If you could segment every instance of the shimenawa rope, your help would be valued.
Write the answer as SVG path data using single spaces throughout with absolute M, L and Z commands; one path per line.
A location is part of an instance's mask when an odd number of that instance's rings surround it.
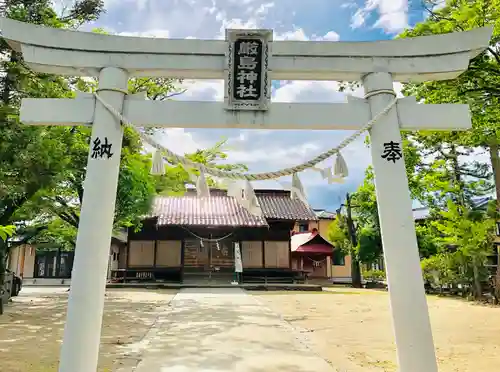
M 314 167 L 321 162 L 326 160 L 334 155 L 341 156 L 339 152 L 358 138 L 362 134 L 373 127 L 373 126 L 382 116 L 387 114 L 397 102 L 397 97 L 392 100 L 386 108 L 372 118 L 368 123 L 358 130 L 352 135 L 344 140 L 337 146 L 327 151 L 304 163 L 291 167 L 271 172 L 249 174 L 227 171 L 223 171 L 212 167 L 208 167 L 203 164 L 194 162 L 182 156 L 178 155 L 161 145 L 148 135 L 136 127 L 125 117 L 112 106 L 106 102 L 97 93 L 93 93 L 97 100 L 118 119 L 119 119 L 124 126 L 130 128 L 136 132 L 142 140 L 165 155 L 168 162 L 176 162 L 192 168 L 196 168 L 202 172 L 217 177 L 238 180 L 258 181 L 259 180 L 269 180 L 292 175 Z M 375 93 L 380 94 L 394 93 L 395 92 L 385 90 Z

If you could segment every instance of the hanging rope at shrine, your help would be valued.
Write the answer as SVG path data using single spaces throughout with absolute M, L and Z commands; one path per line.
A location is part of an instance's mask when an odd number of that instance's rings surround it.
M 311 262 L 312 260 L 312 262 L 315 267 L 319 267 L 320 266 L 327 261 L 325 260 L 327 259 L 319 260 L 315 260 L 307 256 L 305 257 L 310 260 Z
M 349 137 L 344 140 L 337 146 L 323 153 L 308 161 L 298 165 L 276 171 L 250 174 L 229 171 L 225 171 L 199 163 L 194 162 L 180 155 L 178 155 L 156 142 L 153 138 L 134 126 L 131 122 L 113 107 L 106 102 L 96 93 L 94 93 L 95 98 L 126 127 L 130 128 L 136 132 L 144 142 L 156 149 L 153 159 L 152 173 L 157 174 L 164 174 L 165 170 L 164 168 L 165 154 L 168 162 L 176 162 L 189 167 L 198 169 L 201 173 L 200 177 L 204 177 L 204 173 L 217 177 L 238 180 L 254 181 L 275 179 L 296 174 L 308 169 L 312 169 L 320 172 L 325 180 L 327 178 L 330 183 L 335 182 L 347 176 L 348 172 L 346 163 L 340 152 L 342 150 L 371 128 L 382 116 L 387 114 L 397 102 L 396 96 L 386 108 L 376 115 L 365 125 Z M 337 155 L 336 161 L 333 171 L 333 177 L 331 168 L 323 169 L 315 168 L 316 165 L 332 157 L 333 155 Z
M 187 228 L 181 226 L 183 229 L 195 238 L 197 239 L 201 242 L 213 242 L 217 243 L 232 236 L 233 234 L 234 233 L 230 233 L 222 237 L 218 238 L 205 238 L 198 235 L 194 233 Z

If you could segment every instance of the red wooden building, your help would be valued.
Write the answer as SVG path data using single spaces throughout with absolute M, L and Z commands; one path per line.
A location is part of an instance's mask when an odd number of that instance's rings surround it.
M 326 240 L 318 233 L 317 229 L 314 229 L 310 232 L 293 232 L 291 238 L 291 247 L 292 269 L 305 272 L 310 278 L 329 278 L 328 265 L 335 249 L 333 245 Z

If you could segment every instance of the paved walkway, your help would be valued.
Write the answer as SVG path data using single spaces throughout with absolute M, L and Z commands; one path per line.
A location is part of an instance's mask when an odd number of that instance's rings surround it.
M 142 342 L 143 348 L 135 372 L 332 372 L 336 371 L 326 361 L 315 355 L 298 341 L 296 332 L 276 315 L 259 303 L 255 298 L 238 288 L 227 289 L 183 289 L 173 299 L 168 310 L 161 316 Z

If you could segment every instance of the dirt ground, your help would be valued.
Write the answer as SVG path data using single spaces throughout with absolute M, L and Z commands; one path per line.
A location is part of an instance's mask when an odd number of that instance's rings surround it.
M 5 372 L 56 372 L 57 370 L 66 312 L 67 291 L 56 293 L 38 293 L 34 295 L 23 294 L 14 298 L 12 303 L 7 306 L 5 315 L 0 317 L 0 371 Z M 111 290 L 107 292 L 106 297 L 98 372 L 107 372 L 117 369 L 122 364 L 131 362 L 123 353 L 123 349 L 129 344 L 139 342 L 153 324 L 156 318 L 163 307 L 167 306 L 175 293 L 174 291 L 162 291 L 128 290 Z
M 308 343 L 324 358 L 341 370 L 351 372 L 378 371 L 391 372 L 396 371 L 396 355 L 389 309 L 389 300 L 387 292 L 364 290 L 354 290 L 350 288 L 337 288 L 330 291 L 312 294 L 291 292 L 268 292 L 254 293 L 262 302 L 304 333 Z M 428 301 L 440 372 L 499 372 L 500 358 L 500 307 L 490 307 L 471 303 L 458 299 L 442 298 L 431 296 Z
M 310 347 L 342 372 L 396 372 L 396 356 L 391 325 L 388 294 L 380 291 L 358 290 L 347 288 L 336 288 L 326 292 L 315 293 L 299 292 L 252 292 L 258 299 L 296 327 Z M 22 294 L 7 306 L 5 316 L 0 317 L 0 372 L 56 372 L 65 318 L 67 291 L 63 290 L 57 293 Z M 500 360 L 500 309 L 448 298 L 429 297 L 428 301 L 440 368 L 440 372 L 495 372 L 499 370 Z M 160 313 L 164 312 L 174 295 L 174 291 L 127 290 L 107 291 L 102 335 L 99 372 L 119 371 L 121 367 L 135 365 L 136 361 L 133 347 L 140 344 Z

